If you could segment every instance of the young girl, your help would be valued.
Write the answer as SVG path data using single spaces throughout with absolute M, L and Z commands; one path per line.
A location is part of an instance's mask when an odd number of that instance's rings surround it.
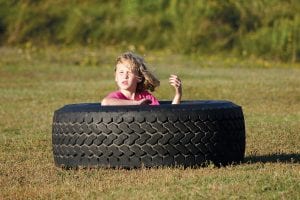
M 158 100 L 147 90 L 153 91 L 160 85 L 160 81 L 149 71 L 147 69 L 145 62 L 143 58 L 139 56 L 129 52 L 127 52 L 118 57 L 116 61 L 115 76 L 115 80 L 119 89 L 118 91 L 113 92 L 109 94 L 102 100 L 101 105 L 105 106 L 106 105 L 159 105 Z M 169 83 L 175 88 L 175 95 L 172 104 L 179 104 L 181 99 L 182 93 L 182 87 L 181 80 L 175 75 L 171 75 L 169 79 Z

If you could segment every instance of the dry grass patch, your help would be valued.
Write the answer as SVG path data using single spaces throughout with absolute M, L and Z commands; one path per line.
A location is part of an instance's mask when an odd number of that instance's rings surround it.
M 152 59 L 152 64 L 162 81 L 162 85 L 155 94 L 160 99 L 171 99 L 173 90 L 167 83 L 168 73 L 177 72 L 184 81 L 184 99 L 223 99 L 230 100 L 242 106 L 245 113 L 247 141 L 245 163 L 240 165 L 217 168 L 211 165 L 205 168 L 192 169 L 170 168 L 126 170 L 98 169 L 63 170 L 54 166 L 52 154 L 51 127 L 54 110 L 66 104 L 84 102 L 98 102 L 104 95 L 113 90 L 115 86 L 112 78 L 113 68 L 108 62 L 97 66 L 82 66 L 70 63 L 51 62 L 39 54 L 40 58 L 34 61 L 14 61 L 14 57 L 6 56 L 0 67 L 0 199 L 202 199 L 297 199 L 300 195 L 300 91 L 300 70 L 296 68 L 272 68 L 268 69 L 225 66 L 225 68 L 205 68 L 206 62 L 202 61 L 202 67 L 188 58 L 172 56 L 173 61 L 161 59 Z M 11 51 L 8 55 L 14 55 Z

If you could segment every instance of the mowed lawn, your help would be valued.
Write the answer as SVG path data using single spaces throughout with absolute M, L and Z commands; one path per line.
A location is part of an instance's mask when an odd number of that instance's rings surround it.
M 194 169 L 170 168 L 126 170 L 93 169 L 66 170 L 55 167 L 52 154 L 52 144 L 51 137 L 53 112 L 66 104 L 86 102 L 98 102 L 109 92 L 116 89 L 113 78 L 114 58 L 120 53 L 107 53 L 99 51 L 90 52 L 80 51 L 55 51 L 42 53 L 17 49 L 0 49 L 0 199 L 300 199 L 300 66 L 249 60 L 244 61 L 228 58 L 224 59 L 185 57 L 148 52 L 146 58 L 151 68 L 161 80 L 161 86 L 154 94 L 161 100 L 172 99 L 173 91 L 167 80 L 170 73 L 178 74 L 183 81 L 184 91 L 183 100 L 200 100 L 215 99 L 229 100 L 242 106 L 245 117 L 246 129 L 246 149 L 245 162 L 239 165 L 218 168 L 211 165 L 207 167 Z

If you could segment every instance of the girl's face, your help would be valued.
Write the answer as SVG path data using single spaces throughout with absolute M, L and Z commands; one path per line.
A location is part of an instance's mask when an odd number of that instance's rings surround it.
M 137 73 L 131 70 L 130 64 L 128 61 L 124 60 L 116 65 L 115 80 L 120 90 L 126 90 L 131 92 L 135 92 L 136 90 L 137 85 L 140 81 L 140 79 L 138 77 Z

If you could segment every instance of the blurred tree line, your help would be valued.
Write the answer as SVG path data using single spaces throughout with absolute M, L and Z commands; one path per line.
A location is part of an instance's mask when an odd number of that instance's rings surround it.
M 138 0 L 14 0 L 0 0 L 0 45 L 18 45 L 30 42 L 35 45 L 80 45 L 100 47 L 105 46 L 128 46 L 133 45 L 140 50 L 148 50 L 167 49 L 176 53 L 213 54 L 228 52 L 244 56 L 254 56 L 271 59 L 296 62 L 300 60 L 300 0 L 194 0 L 158 0 L 152 1 Z

